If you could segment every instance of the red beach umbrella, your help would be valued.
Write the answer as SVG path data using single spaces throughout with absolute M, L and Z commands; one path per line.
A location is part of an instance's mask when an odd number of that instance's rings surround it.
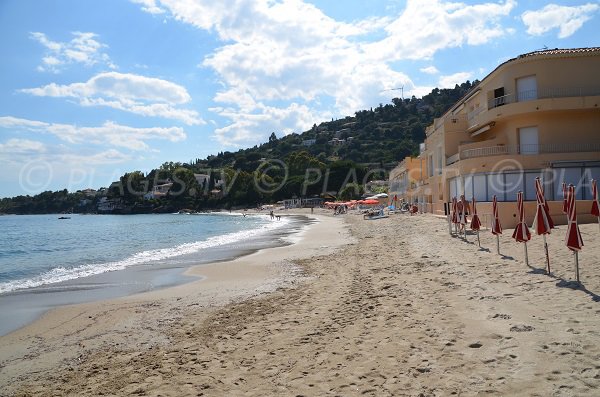
M 365 199 L 367 200 L 362 200 L 358 201 L 358 203 L 366 205 L 375 205 L 379 204 L 379 201 L 374 199 Z
M 584 245 L 577 222 L 576 206 L 575 189 L 573 185 L 569 185 L 567 194 L 568 206 L 568 222 L 567 233 L 565 239 L 565 243 L 570 250 L 574 252 L 575 259 L 576 277 L 577 282 L 579 282 L 579 274 L 578 253 Z
M 461 195 L 460 201 L 459 212 L 459 221 L 461 229 L 464 231 L 464 238 L 466 241 L 467 237 L 466 226 L 468 224 L 467 213 L 468 206 L 464 195 Z
M 498 210 L 497 199 L 496 195 L 493 196 L 492 207 L 492 211 L 493 215 L 491 232 L 496 236 L 497 250 L 497 254 L 500 254 L 499 249 L 499 235 L 502 234 L 502 229 L 501 224 L 499 218 Z
M 531 239 L 531 235 L 529 230 L 524 220 L 524 215 L 523 194 L 520 190 L 517 194 L 517 205 L 519 216 L 519 222 L 516 227 L 513 233 L 512 237 L 518 242 L 524 243 L 525 259 L 526 264 L 529 265 L 528 260 L 527 246 L 526 243 Z
M 473 195 L 472 200 L 473 207 L 471 223 L 470 225 L 471 229 L 476 231 L 477 235 L 478 242 L 478 246 L 481 247 L 480 243 L 479 232 L 479 231 L 481 227 L 481 222 L 478 216 L 476 208 L 476 200 L 474 196 Z
M 593 201 L 591 210 L 591 214 L 597 217 L 598 217 L 598 222 L 600 228 L 600 210 L 598 202 L 597 180 L 592 180 L 592 193 Z
M 457 231 L 458 217 L 458 208 L 457 201 L 456 197 L 453 197 L 452 200 L 452 206 L 451 223 L 455 225 L 455 232 Z
M 567 195 L 568 191 L 567 190 L 567 186 L 566 182 L 563 182 L 562 184 L 563 198 L 563 204 L 562 209 L 563 213 L 567 214 L 568 212 L 568 208 Z
M 550 215 L 547 203 L 545 199 L 541 181 L 538 176 L 535 180 L 537 207 L 532 227 L 535 231 L 537 235 L 542 235 L 544 240 L 544 244 L 547 266 L 547 272 L 550 273 L 550 268 L 549 253 L 546 238 L 546 234 L 550 234 L 551 230 L 554 226 L 554 224 Z

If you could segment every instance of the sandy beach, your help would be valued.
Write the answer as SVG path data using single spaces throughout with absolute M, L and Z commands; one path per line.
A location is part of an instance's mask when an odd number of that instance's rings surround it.
M 513 230 L 505 230 L 501 240 L 502 257 L 495 254 L 495 240 L 488 229 L 481 232 L 482 249 L 477 248 L 475 235 L 468 235 L 468 241 L 449 235 L 446 220 L 429 215 L 397 215 L 367 222 L 358 215 L 333 216 L 317 210 L 318 220 L 292 246 L 269 249 L 231 261 L 193 268 L 190 272 L 206 276 L 205 280 L 131 297 L 55 309 L 31 325 L 0 338 L 0 395 L 109 395 L 302 396 L 325 395 L 416 396 L 591 396 L 600 390 L 600 234 L 597 223 L 580 226 L 585 246 L 580 255 L 581 289 L 574 282 L 573 257 L 564 244 L 565 225 L 555 229 L 548 239 L 553 275 L 546 275 L 542 238 L 535 235 L 528 245 L 530 268 L 523 262 L 523 247 L 509 238 Z

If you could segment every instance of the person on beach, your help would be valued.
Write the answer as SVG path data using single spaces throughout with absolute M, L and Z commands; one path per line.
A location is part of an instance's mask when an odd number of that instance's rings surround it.
M 271 209 L 270 213 L 270 217 L 272 221 L 274 218 L 274 213 Z

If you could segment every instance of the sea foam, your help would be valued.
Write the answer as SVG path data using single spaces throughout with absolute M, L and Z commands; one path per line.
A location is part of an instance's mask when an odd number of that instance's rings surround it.
M 211 237 L 205 240 L 177 245 L 173 247 L 143 251 L 130 256 L 122 260 L 102 263 L 86 264 L 68 268 L 59 266 L 34 277 L 0 283 L 0 294 L 18 290 L 37 287 L 95 275 L 108 272 L 122 270 L 130 266 L 146 264 L 180 256 L 192 254 L 208 249 L 242 241 L 263 235 L 287 225 L 290 221 L 284 217 L 280 221 L 270 222 L 260 227 Z

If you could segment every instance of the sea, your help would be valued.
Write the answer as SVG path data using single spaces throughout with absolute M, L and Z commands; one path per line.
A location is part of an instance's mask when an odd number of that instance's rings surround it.
M 184 275 L 184 271 L 191 266 L 227 260 L 265 248 L 290 244 L 296 234 L 308 224 L 306 217 L 284 216 L 279 220 L 271 220 L 268 214 L 216 212 L 195 214 L 99 215 L 0 215 L 0 336 L 8 333 L 34 320 L 46 311 L 57 306 L 107 299 L 175 285 L 199 279 Z

